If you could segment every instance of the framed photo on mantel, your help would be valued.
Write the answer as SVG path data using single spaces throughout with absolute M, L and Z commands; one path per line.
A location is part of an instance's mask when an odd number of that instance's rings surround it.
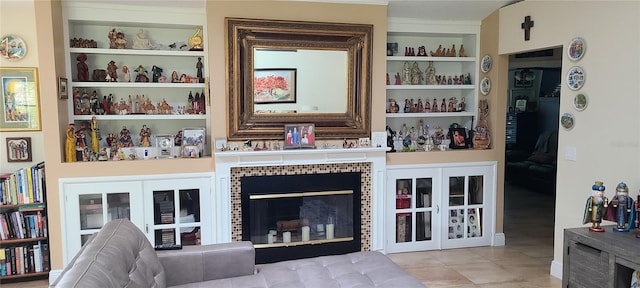
M 284 127 L 284 149 L 314 148 L 315 148 L 315 125 L 310 123 L 302 124 L 286 124 Z

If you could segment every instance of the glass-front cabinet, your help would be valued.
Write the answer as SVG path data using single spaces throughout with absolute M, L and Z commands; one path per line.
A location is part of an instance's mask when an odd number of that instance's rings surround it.
M 67 237 L 66 242 L 69 249 L 67 255 L 75 255 L 83 244 L 84 245 L 91 235 L 97 232 L 102 228 L 104 224 L 112 220 L 124 218 L 128 219 L 135 223 L 141 223 L 145 220 L 141 209 L 131 209 L 131 203 L 142 203 L 142 183 L 137 181 L 121 181 L 123 182 L 99 183 L 76 183 L 72 185 L 65 186 L 66 210 L 66 226 L 69 231 L 74 231 L 73 237 Z
M 468 166 L 409 165 L 397 166 L 388 166 L 386 198 L 388 211 L 387 216 L 387 251 L 391 253 L 400 252 L 491 245 L 494 231 L 495 162 L 480 162 L 478 163 L 461 163 Z
M 437 249 L 440 244 L 440 239 L 437 219 L 439 219 L 440 207 L 440 194 L 435 192 L 440 191 L 440 178 L 438 169 L 417 169 L 403 170 L 388 170 L 387 192 L 390 198 L 388 202 L 392 206 L 393 220 L 389 222 L 388 231 L 394 235 L 388 234 L 390 244 L 388 252 L 398 252 L 422 250 Z
M 117 219 L 129 219 L 144 232 L 152 245 L 170 244 L 193 245 L 209 244 L 213 242 L 213 229 L 211 225 L 214 211 L 211 201 L 211 182 L 212 176 L 180 175 L 163 176 L 164 180 L 143 176 L 129 177 L 131 181 L 122 181 L 108 177 L 96 178 L 92 180 L 76 179 L 62 179 L 62 192 L 65 198 L 63 216 L 63 232 L 65 236 L 64 255 L 63 263 L 67 264 L 93 234 L 99 231 L 107 222 Z

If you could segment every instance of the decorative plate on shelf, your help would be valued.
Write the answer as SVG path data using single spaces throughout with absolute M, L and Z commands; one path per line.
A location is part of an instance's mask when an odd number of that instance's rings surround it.
M 583 93 L 581 93 L 574 96 L 573 104 L 574 108 L 578 111 L 582 111 L 585 110 L 588 104 L 588 100 L 586 95 Z
M 584 71 L 581 67 L 577 66 L 574 66 L 569 69 L 567 76 L 567 84 L 570 89 L 575 91 L 581 89 L 584 84 L 585 80 L 585 75 Z
M 483 95 L 488 95 L 491 89 L 491 82 L 489 78 L 485 76 L 481 81 L 480 84 L 480 91 L 482 94 Z
M 586 45 L 584 39 L 580 38 L 581 37 L 576 37 L 571 40 L 567 48 L 567 52 L 568 58 L 572 61 L 576 61 L 580 60 L 583 56 L 586 50 Z
M 568 130 L 571 130 L 574 126 L 575 122 L 573 114 L 569 113 L 563 113 L 563 116 L 562 114 L 560 122 L 562 126 L 562 127 Z
M 27 52 L 27 48 L 26 43 L 23 39 L 18 36 L 12 35 L 5 35 L 0 40 L 0 56 L 10 60 L 16 61 L 20 60 L 24 58 Z
M 491 56 L 487 54 L 482 59 L 481 66 L 481 70 L 483 73 L 487 73 L 491 70 L 492 64 L 492 60 Z

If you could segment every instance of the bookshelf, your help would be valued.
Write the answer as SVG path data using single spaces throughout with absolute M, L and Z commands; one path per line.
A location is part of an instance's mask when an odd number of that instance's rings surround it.
M 9 174 L 0 174 L 0 282 L 28 280 L 35 278 L 43 278 L 47 276 L 50 269 L 45 185 L 44 162 L 30 167 L 26 167 Z

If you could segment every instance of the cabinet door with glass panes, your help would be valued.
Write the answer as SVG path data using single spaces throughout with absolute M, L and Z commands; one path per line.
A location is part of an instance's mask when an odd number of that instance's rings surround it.
M 63 190 L 66 196 L 65 211 L 66 233 L 65 254 L 69 257 L 73 257 L 89 238 L 93 234 L 97 232 L 108 222 L 115 219 L 129 219 L 142 230 L 144 222 L 143 210 L 134 208 L 140 206 L 143 201 L 143 193 L 142 182 L 138 181 L 113 181 L 115 182 L 67 183 L 63 184 Z
M 414 251 L 436 249 L 440 247 L 440 200 L 440 169 L 434 168 L 430 169 L 387 169 L 387 199 L 388 211 L 394 211 L 387 216 L 394 218 L 386 220 L 388 233 L 387 238 L 387 251 L 391 253 L 398 252 Z
M 204 219 L 209 213 L 201 213 L 201 207 L 211 207 L 210 196 L 210 179 L 206 178 L 186 178 L 188 179 L 172 180 L 144 181 L 145 198 L 150 200 L 145 201 L 145 213 L 148 220 L 145 226 L 145 230 L 152 245 L 172 244 L 189 245 L 203 245 L 203 239 L 212 239 L 210 229 L 202 229 L 204 223 L 209 222 Z
M 474 166 L 443 168 L 442 173 L 443 188 L 442 193 L 443 197 L 443 213 L 441 221 L 443 239 L 442 248 L 453 248 L 488 245 L 492 243 L 492 235 L 494 231 L 494 213 L 495 165 L 490 166 Z

